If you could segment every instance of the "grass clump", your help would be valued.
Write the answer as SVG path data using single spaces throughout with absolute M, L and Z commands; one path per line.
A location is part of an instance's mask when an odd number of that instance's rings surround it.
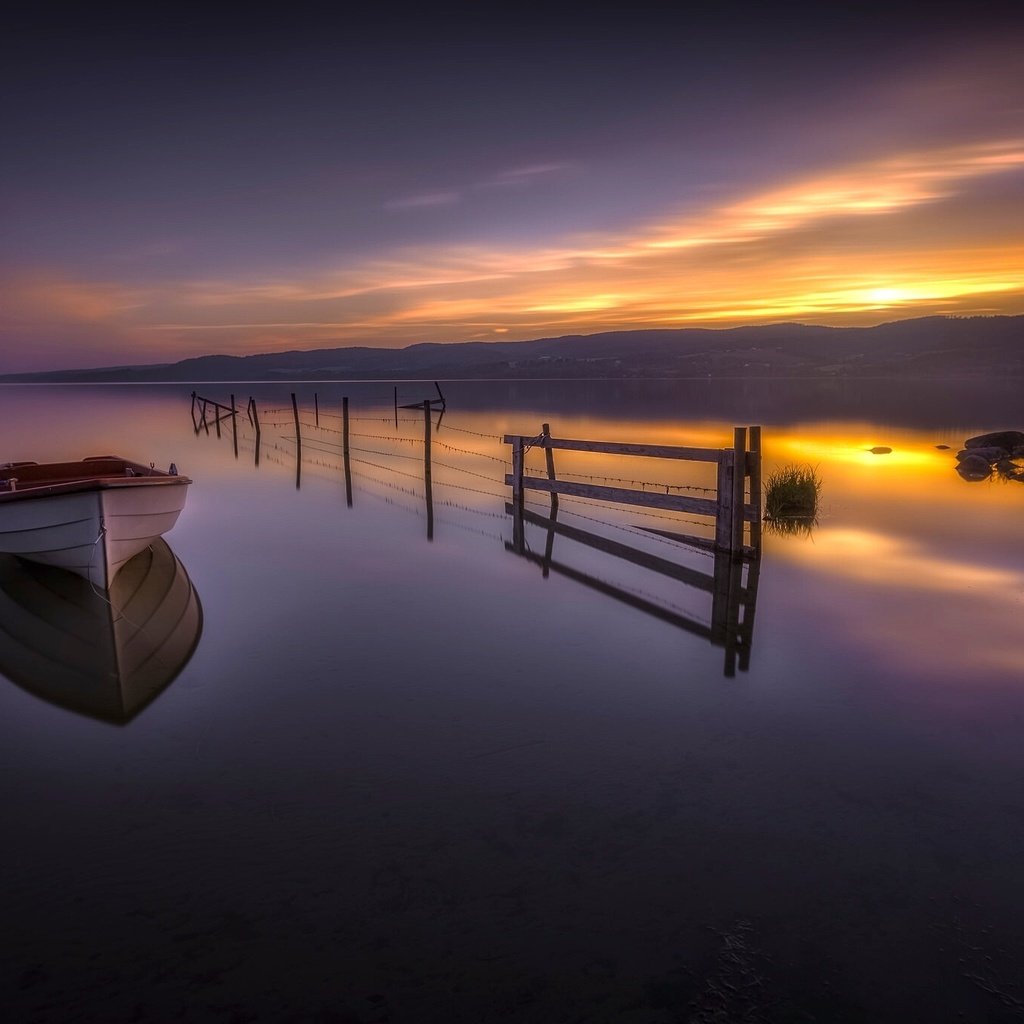
M 772 474 L 766 483 L 765 518 L 770 521 L 814 520 L 817 515 L 821 491 L 821 481 L 815 468 L 808 465 L 791 464 Z M 800 532 L 798 528 L 791 532 Z

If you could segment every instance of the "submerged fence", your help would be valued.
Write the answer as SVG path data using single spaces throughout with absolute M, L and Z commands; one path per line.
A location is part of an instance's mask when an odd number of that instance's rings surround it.
M 512 487 L 513 504 L 521 510 L 527 489 L 551 493 L 553 510 L 557 509 L 557 494 L 570 495 L 629 505 L 683 512 L 707 517 L 714 521 L 714 548 L 719 551 L 753 553 L 759 550 L 761 537 L 761 443 L 759 426 L 735 427 L 733 447 L 719 449 L 552 438 L 548 424 L 536 436 L 504 435 L 504 443 L 512 446 L 512 472 L 506 475 L 505 482 Z M 555 450 L 597 453 L 609 455 L 714 463 L 718 466 L 714 499 L 558 480 L 556 476 L 553 455 Z M 547 477 L 526 476 L 524 465 L 526 450 L 535 447 L 543 449 L 546 455 Z M 749 526 L 749 545 L 745 545 L 745 527 Z M 691 541 L 704 539 L 689 537 Z
M 238 459 L 240 441 L 258 468 L 262 458 L 285 467 L 294 459 L 296 488 L 301 488 L 303 467 L 343 477 L 346 505 L 352 507 L 357 483 L 360 493 L 425 517 L 427 540 L 433 540 L 436 521 L 498 540 L 507 551 L 541 567 L 543 576 L 560 575 L 725 649 L 724 675 L 749 668 L 759 571 L 761 503 L 761 428 L 734 427 L 732 447 L 714 448 L 554 438 L 547 423 L 536 436 L 489 433 L 446 422 L 444 396 L 399 405 L 397 388 L 393 396 L 394 433 L 389 415 L 351 416 L 348 396 L 342 398 L 339 412 L 325 411 L 314 392 L 312 409 L 302 410 L 294 392 L 288 405 L 260 409 L 252 396 L 243 408 L 192 393 L 192 425 L 196 435 L 221 435 L 221 425 L 228 422 L 234 455 Z M 607 460 L 592 474 L 555 469 L 556 451 L 651 459 L 715 467 L 715 487 L 606 475 Z M 571 563 L 574 544 L 604 554 L 611 568 L 624 563 L 650 572 L 663 581 L 656 595 L 634 585 L 635 569 L 625 571 L 630 582 L 604 578 L 591 556 L 583 569 Z M 532 448 L 544 452 L 544 475 L 528 474 L 524 463 Z M 710 596 L 710 614 L 677 605 L 675 598 L 690 594 L 699 606 L 702 593 Z M 681 555 L 713 557 L 710 573 L 683 563 Z M 525 527 L 544 531 L 543 555 L 530 548 Z M 570 558 L 554 558 L 555 537 L 569 543 Z M 494 520 L 511 525 L 511 536 L 494 534 Z M 702 527 L 712 536 L 681 532 L 686 523 Z M 544 502 L 527 500 L 528 491 L 547 496 Z M 500 504 L 487 509 L 481 495 Z

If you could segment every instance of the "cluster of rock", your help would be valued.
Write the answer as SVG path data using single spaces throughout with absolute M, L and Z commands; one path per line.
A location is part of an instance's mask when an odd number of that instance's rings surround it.
M 1024 482 L 1024 431 L 1006 430 L 984 434 L 967 439 L 962 450 L 957 453 L 957 471 L 962 478 L 968 481 L 978 481 L 990 478 L 994 472 L 1004 479 Z

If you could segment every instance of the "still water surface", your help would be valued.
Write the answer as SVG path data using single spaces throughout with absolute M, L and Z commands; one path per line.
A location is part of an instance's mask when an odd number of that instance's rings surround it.
M 47 702 L 45 681 L 0 681 L 4 819 L 3 989 L 12 1020 L 330 1021 L 353 1022 L 1007 1021 L 1024 1019 L 1024 893 L 1019 868 L 1024 837 L 1024 484 L 960 481 L 951 455 L 972 432 L 1022 426 L 1013 388 L 1000 385 L 681 381 L 445 383 L 446 416 L 432 418 L 432 537 L 423 493 L 423 413 L 394 410 L 391 383 L 318 384 L 319 430 L 310 385 L 299 386 L 304 457 L 298 474 L 288 385 L 234 385 L 240 407 L 254 394 L 261 415 L 260 463 L 248 417 L 240 418 L 237 458 L 230 429 L 194 432 L 188 386 L 83 388 L 6 387 L 0 393 L 0 459 L 54 460 L 111 453 L 179 469 L 194 479 L 184 513 L 167 541 L 203 605 L 192 645 L 181 642 L 152 702 L 112 717 Z M 822 517 L 810 536 L 766 535 L 758 573 L 746 577 L 749 645 L 733 675 L 725 647 L 709 641 L 711 594 L 560 536 L 544 575 L 545 531 L 527 524 L 528 559 L 512 551 L 503 433 L 536 434 L 545 420 L 559 437 L 727 446 L 734 424 L 763 423 L 766 474 L 789 461 L 815 464 L 824 483 Z M 643 529 L 702 531 L 693 525 L 563 498 L 559 521 L 712 575 L 714 558 Z M 676 465 L 557 452 L 558 473 L 691 492 L 714 481 Z M 347 505 L 341 451 L 341 395 L 350 396 L 352 506 Z M 434 396 L 431 384 L 401 383 L 400 402 Z M 0 636 L 24 629 L 8 601 Z M 231 386 L 204 384 L 198 391 L 227 403 Z M 19 679 L 7 640 L 0 674 Z

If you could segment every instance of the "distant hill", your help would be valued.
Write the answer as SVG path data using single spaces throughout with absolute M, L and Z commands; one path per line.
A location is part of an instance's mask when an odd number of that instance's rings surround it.
M 719 329 L 635 330 L 515 342 L 423 343 L 400 349 L 353 347 L 293 351 L 246 356 L 211 355 L 165 364 L 13 374 L 0 377 L 3 382 L 101 382 L 322 380 L 339 379 L 404 379 L 720 377 L 945 377 L 1024 376 L 1024 316 L 958 317 L 935 316 L 886 323 L 872 327 L 832 327 L 786 324 Z

